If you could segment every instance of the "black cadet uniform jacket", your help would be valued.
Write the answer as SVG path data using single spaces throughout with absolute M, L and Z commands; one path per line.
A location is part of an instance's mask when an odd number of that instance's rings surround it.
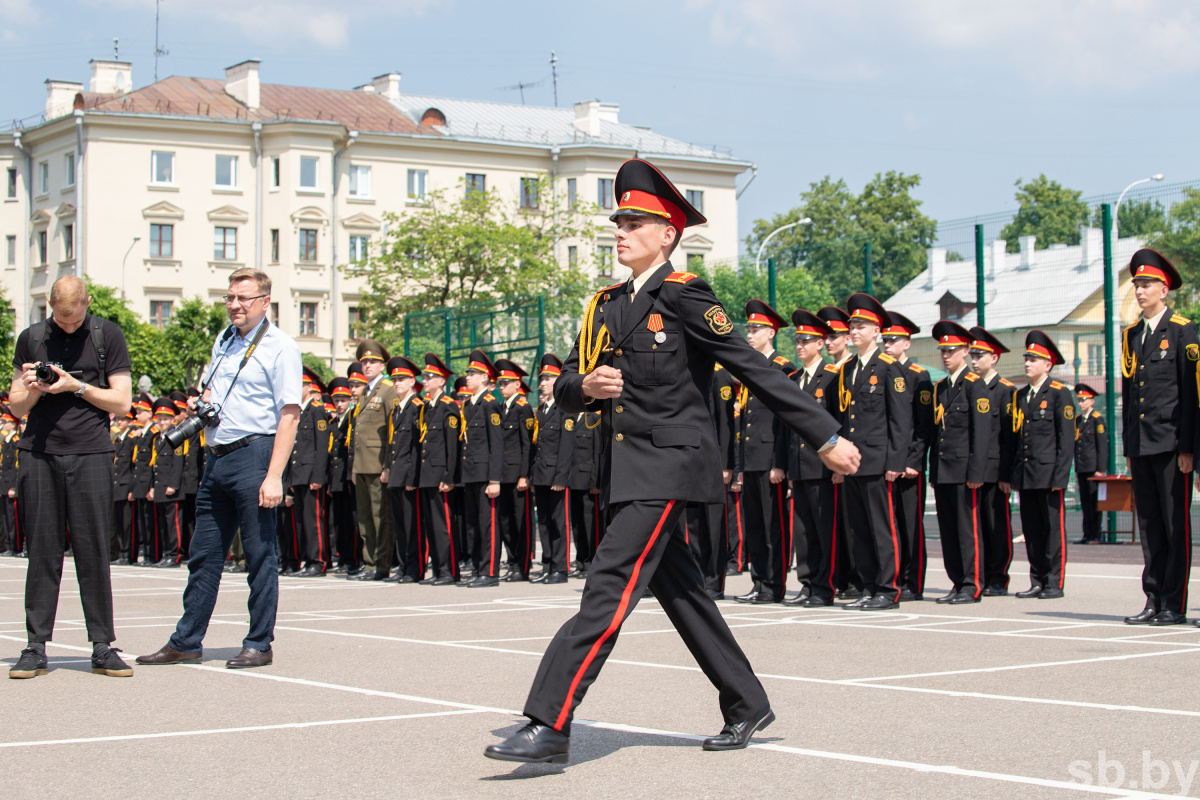
M 1100 413 L 1094 410 L 1089 414 L 1076 417 L 1075 468 L 1077 473 L 1099 472 L 1105 474 L 1108 470 L 1108 433 Z
M 1011 484 L 1012 490 L 1055 489 L 1067 489 L 1074 446 L 1074 400 L 1071 390 L 1060 382 L 1046 378 L 1037 394 L 1033 394 L 1030 385 L 1023 386 L 1011 395 L 1008 419 L 1014 436 L 1008 437 L 1009 446 L 1001 468 L 1000 480 Z
M 600 485 L 604 504 L 665 499 L 714 504 L 724 501 L 724 486 L 714 424 L 705 401 L 711 390 L 715 362 L 719 362 L 789 426 L 799 431 L 809 446 L 820 447 L 837 432 L 839 425 L 777 367 L 752 348 L 738 332 L 706 282 L 690 273 L 673 273 L 669 261 L 654 271 L 630 303 L 628 282 L 597 293 L 585 319 L 583 334 L 596 331 L 602 346 L 597 351 L 595 337 L 582 335 L 583 365 L 578 341 L 555 385 L 555 397 L 567 412 L 602 409 L 603 450 Z M 598 364 L 621 369 L 624 381 L 622 394 L 616 399 L 588 401 L 582 392 L 583 373 Z M 601 333 L 602 324 L 612 340 Z
M 487 393 L 476 399 L 469 399 L 462 405 L 461 416 L 464 423 L 463 454 L 459 479 L 461 483 L 500 482 L 503 470 L 503 436 L 501 427 L 500 404 Z
M 421 443 L 421 462 L 419 472 L 419 488 L 436 488 L 442 483 L 453 485 L 458 481 L 459 430 L 461 421 L 458 406 L 447 394 L 442 393 L 426 403 L 424 425 Z
M 348 439 L 351 413 L 348 411 L 339 417 L 335 415 L 330 422 L 332 430 L 332 440 L 328 463 L 328 487 L 332 492 L 344 491 L 344 486 L 350 473 L 349 466 L 350 451 Z
M 530 482 L 537 486 L 568 486 L 573 456 L 573 433 L 565 430 L 564 425 L 569 416 L 573 420 L 573 414 L 568 414 L 557 400 L 557 393 L 555 402 L 548 410 L 543 403 L 535 411 L 534 435 L 532 445 Z
M 730 373 L 718 364 L 714 368 L 712 386 L 708 401 L 716 432 L 719 460 L 722 470 L 731 470 L 734 479 L 740 470 L 740 408 L 737 401 L 738 387 Z
M 144 500 L 147 494 L 153 486 L 153 469 L 151 464 L 158 432 L 147 426 L 135 441 L 134 463 L 130 488 L 134 500 Z
M 126 501 L 131 487 L 133 471 L 133 459 L 134 449 L 138 439 L 130 436 L 128 430 L 125 435 L 114 442 L 113 491 L 113 501 Z M 7 451 L 0 449 L 0 469 L 2 469 L 2 461 L 7 455 Z M 0 486 L 0 489 L 6 490 L 8 486 Z
M 601 420 L 600 412 L 587 412 L 564 419 L 564 427 L 569 428 L 568 436 L 573 435 L 572 464 L 568 487 L 575 490 L 586 490 L 598 488 L 600 445 L 599 429 Z
M 788 427 L 775 417 L 755 394 L 744 387 L 739 394 L 741 445 L 740 464 L 743 471 L 764 472 L 773 468 L 786 469 L 788 464 Z M 796 368 L 789 360 L 773 352 L 767 359 L 767 363 L 786 376 L 792 374 Z
M 1171 452 L 1196 453 L 1197 385 L 1196 381 L 1197 361 L 1200 357 L 1196 328 L 1190 321 L 1167 308 L 1153 331 L 1142 341 L 1145 320 L 1140 320 L 1123 331 L 1122 350 L 1123 442 L 1126 456 L 1145 456 Z
M 987 476 L 991 444 L 993 440 L 993 403 L 992 394 L 985 382 L 967 368 L 959 377 L 957 384 L 952 385 L 949 376 L 939 381 L 934 390 L 934 426 L 929 466 L 931 483 L 938 484 L 984 483 Z
M 501 482 L 505 484 L 516 484 L 521 477 L 529 478 L 530 470 L 531 442 L 534 423 L 534 410 L 525 397 L 518 395 L 509 403 L 501 403 L 501 430 L 503 438 L 503 466 Z
M 906 370 L 906 384 L 912 405 L 913 417 L 913 435 L 906 466 L 921 472 L 925 471 L 927 454 L 934 434 L 934 411 L 932 401 L 932 380 L 926 369 L 910 360 L 903 365 Z
M 790 432 L 788 476 L 789 480 L 813 480 L 830 478 L 832 473 L 821 460 L 815 448 L 809 445 L 795 432 Z M 803 389 L 829 410 L 831 400 L 836 405 L 838 368 L 832 364 L 822 364 L 817 367 L 811 380 Z M 793 374 L 793 378 L 799 386 L 803 381 L 805 373 L 802 367 Z
M 301 412 L 296 437 L 288 467 L 288 486 L 316 484 L 324 484 L 328 474 L 328 461 L 332 431 L 322 402 L 318 398 L 310 400 Z
M 414 394 L 404 404 L 397 398 L 392 411 L 389 426 L 389 453 L 386 460 L 389 473 L 388 488 L 401 489 L 418 486 L 421 440 L 421 426 L 426 405 L 422 399 Z
M 913 433 L 912 429 L 913 417 L 906 369 L 896 359 L 877 349 L 863 366 L 857 352 L 841 366 L 835 388 L 838 396 L 838 406 L 841 416 L 841 434 L 858 446 L 862 460 L 856 476 L 880 475 L 888 471 L 903 472 L 908 463 Z
M 203 473 L 204 463 L 204 450 L 206 442 L 205 432 L 201 429 L 188 440 L 189 446 L 185 459 L 184 476 L 184 495 L 194 495 L 198 493 L 199 483 Z
M 190 444 L 186 442 L 178 448 L 172 448 L 165 436 L 160 434 L 154 441 L 153 474 L 154 503 L 163 503 L 181 501 L 184 495 L 183 490 L 185 459 L 185 447 L 190 453 Z M 167 488 L 175 490 L 172 494 L 167 495 Z
M 1008 445 L 1007 440 L 1013 435 L 1009 413 L 1013 393 L 1017 386 L 1011 381 L 1001 377 L 997 374 L 988 386 L 991 396 L 990 402 L 992 416 L 991 441 L 986 443 L 988 458 L 985 483 L 995 483 L 999 481 L 1002 455 L 1007 452 Z

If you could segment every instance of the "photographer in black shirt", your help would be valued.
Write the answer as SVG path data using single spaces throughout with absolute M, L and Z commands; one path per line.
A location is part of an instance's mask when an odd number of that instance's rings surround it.
M 93 642 L 92 668 L 95 673 L 124 678 L 133 673 L 110 645 L 115 638 L 109 560 L 113 481 L 109 413 L 125 415 L 131 407 L 131 364 L 123 332 L 116 324 L 89 315 L 86 284 L 76 276 L 55 280 L 49 297 L 52 318 L 30 326 L 18 336 L 14 356 L 14 372 L 9 401 L 14 416 L 29 414 L 27 429 L 17 445 L 22 463 L 17 492 L 24 500 L 24 524 L 29 557 L 25 594 L 26 622 L 29 644 L 9 673 L 11 678 L 29 678 L 47 673 L 45 644 L 51 637 L 57 608 L 66 534 L 70 529 L 74 561 L 89 641 Z

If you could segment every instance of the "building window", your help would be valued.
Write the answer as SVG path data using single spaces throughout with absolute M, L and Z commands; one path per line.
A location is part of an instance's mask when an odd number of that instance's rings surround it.
M 520 207 L 525 209 L 536 210 L 538 207 L 538 180 L 535 178 L 521 178 L 520 185 Z
M 317 259 L 317 233 L 316 229 L 300 229 L 299 248 L 299 260 L 307 262 L 315 262 Z
M 271 188 L 277 189 L 280 187 L 281 173 L 281 161 L 280 157 L 273 157 L 271 160 Z
M 6 199 L 16 199 L 17 195 L 17 182 L 18 172 L 16 168 L 7 168 L 7 184 Z
M 6 265 L 10 266 L 14 266 L 16 262 L 16 235 L 8 235 L 6 238 Z
M 237 257 L 237 229 L 233 227 L 214 227 L 214 259 L 234 261 Z
M 606 210 L 611 210 L 613 207 L 613 180 L 602 178 L 598 180 L 598 198 L 597 203 L 600 208 Z
M 172 301 L 151 301 L 150 303 L 150 310 L 149 321 L 151 325 L 161 329 L 165 328 L 170 321 L 172 314 Z
M 300 323 L 299 336 L 317 336 L 317 302 L 300 302 Z
M 272 302 L 270 305 L 270 318 L 271 324 L 278 326 L 279 324 L 279 302 Z
M 151 182 L 157 184 L 174 184 L 174 153 L 170 152 L 152 151 L 151 157 L 152 163 L 152 175 Z
M 173 258 L 173 224 L 150 224 L 150 258 Z
M 64 260 L 71 260 L 74 256 L 74 235 L 73 225 L 67 223 L 62 230 L 62 236 L 64 256 Z
M 693 206 L 699 214 L 703 214 L 703 191 L 693 190 L 686 190 L 686 201 Z
M 415 201 L 422 202 L 426 199 L 427 179 L 428 172 L 424 170 L 409 169 L 407 172 L 407 196 L 410 201 Z
M 697 273 L 703 271 L 704 257 L 702 254 L 692 253 L 686 254 L 686 261 L 687 271 Z
M 568 178 L 567 183 L 568 207 L 574 209 L 577 204 L 577 179 L 573 178 Z
M 270 229 L 270 259 L 272 263 L 278 263 L 280 259 L 280 229 Z
M 613 257 L 613 248 L 610 244 L 597 246 L 596 254 L 598 269 L 598 275 L 602 277 L 611 277 L 612 273 Z
M 65 163 L 66 185 L 68 187 L 73 187 L 76 181 L 75 172 L 75 155 L 73 152 L 65 154 Z
M 300 184 L 301 188 L 313 189 L 317 188 L 318 157 L 301 156 L 300 161 Z
M 43 230 L 38 232 L 37 236 L 39 260 L 39 265 L 46 265 L 48 256 L 47 247 L 47 232 Z
M 363 311 L 360 307 L 348 307 L 348 338 L 355 340 L 365 338 L 365 315 Z
M 1097 344 L 1089 343 L 1086 345 L 1087 359 L 1087 370 L 1086 374 L 1090 376 L 1103 376 L 1105 372 L 1104 358 L 1105 350 L 1103 344 Z
M 469 196 L 476 193 L 486 193 L 486 175 L 475 173 L 466 173 L 466 194 Z
M 39 194 L 48 194 L 48 162 L 39 162 Z
M 349 169 L 349 195 L 357 197 L 370 197 L 370 183 L 371 171 L 369 166 L 352 165 Z
M 568 246 L 568 264 L 570 268 L 575 269 L 578 265 L 578 247 L 573 245 Z
M 364 235 L 353 235 L 349 237 L 349 258 L 350 262 L 362 262 L 367 260 L 368 256 L 368 249 L 369 237 Z
M 216 155 L 215 160 L 215 185 L 220 187 L 233 188 L 237 187 L 237 164 L 238 160 L 237 156 L 227 155 Z

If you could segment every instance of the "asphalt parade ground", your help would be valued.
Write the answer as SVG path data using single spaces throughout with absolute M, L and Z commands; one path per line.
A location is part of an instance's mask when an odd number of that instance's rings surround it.
M 889 612 L 741 605 L 731 600 L 719 604 L 768 690 L 778 719 L 743 752 L 704 752 L 698 742 L 721 728 L 716 695 L 653 599 L 642 600 L 626 625 L 608 663 L 578 711 L 568 766 L 510 764 L 484 759 L 483 748 L 514 731 L 539 657 L 556 628 L 577 609 L 582 580 L 552 587 L 510 583 L 485 590 L 282 577 L 274 665 L 256 670 L 226 670 L 222 662 L 237 653 L 247 626 L 245 575 L 226 574 L 201 665 L 136 668 L 132 679 L 93 675 L 72 566 L 67 561 L 48 676 L 0 682 L 0 791 L 4 796 L 174 798 L 190 797 L 655 798 L 811 797 L 830 798 L 1032 798 L 1200 796 L 1200 628 L 1125 626 L 1120 619 L 1142 609 L 1138 549 L 1107 563 L 1087 560 L 1091 548 L 1073 547 L 1064 600 L 985 599 L 981 604 L 950 607 L 932 602 L 950 588 L 936 555 L 930 560 L 926 598 Z M 128 660 L 164 645 L 179 614 L 187 569 L 112 568 L 118 641 Z M 3 557 L 0 561 L 0 642 L 7 670 L 23 647 L 24 560 Z M 1013 591 L 1028 587 L 1026 563 L 1013 562 Z M 729 596 L 749 590 L 749 576 L 729 578 Z

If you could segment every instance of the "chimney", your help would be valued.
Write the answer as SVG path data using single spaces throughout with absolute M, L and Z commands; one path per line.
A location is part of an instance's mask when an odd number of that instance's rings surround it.
M 927 259 L 929 274 L 929 288 L 935 288 L 947 277 L 947 249 L 943 248 L 931 248 L 927 250 Z
M 1080 235 L 1082 246 L 1082 259 L 1081 264 L 1084 269 L 1090 269 L 1091 265 L 1103 258 L 1103 230 L 1090 227 L 1086 225 L 1080 225 Z
M 1025 270 L 1030 269 L 1033 265 L 1036 236 L 1030 235 L 1018 237 L 1020 254 L 1020 259 L 1019 268 Z
M 574 109 L 575 115 L 574 124 L 576 128 L 591 137 L 597 137 L 601 135 L 601 123 L 605 121 L 614 123 L 618 123 L 619 105 L 611 103 L 602 103 L 599 99 L 575 104 Z
M 124 94 L 130 91 L 132 87 L 131 75 L 132 71 L 132 66 L 131 62 L 91 59 L 89 63 L 91 74 L 89 89 L 91 93 L 108 94 Z
M 998 239 L 991 243 L 989 258 L 986 258 L 987 271 L 985 277 L 988 279 L 994 279 L 1005 268 L 1007 255 L 1006 250 L 1006 241 Z
M 75 97 L 83 91 L 83 85 L 79 83 L 63 81 L 56 81 L 47 79 L 45 83 L 47 94 L 45 110 L 45 115 L 47 120 L 73 113 Z
M 372 81 L 372 85 L 373 91 L 393 103 L 398 103 L 400 98 L 399 86 L 402 74 L 393 72 L 375 77 Z
M 260 105 L 259 59 L 251 59 L 226 68 L 226 79 L 225 92 L 252 110 L 257 110 Z

